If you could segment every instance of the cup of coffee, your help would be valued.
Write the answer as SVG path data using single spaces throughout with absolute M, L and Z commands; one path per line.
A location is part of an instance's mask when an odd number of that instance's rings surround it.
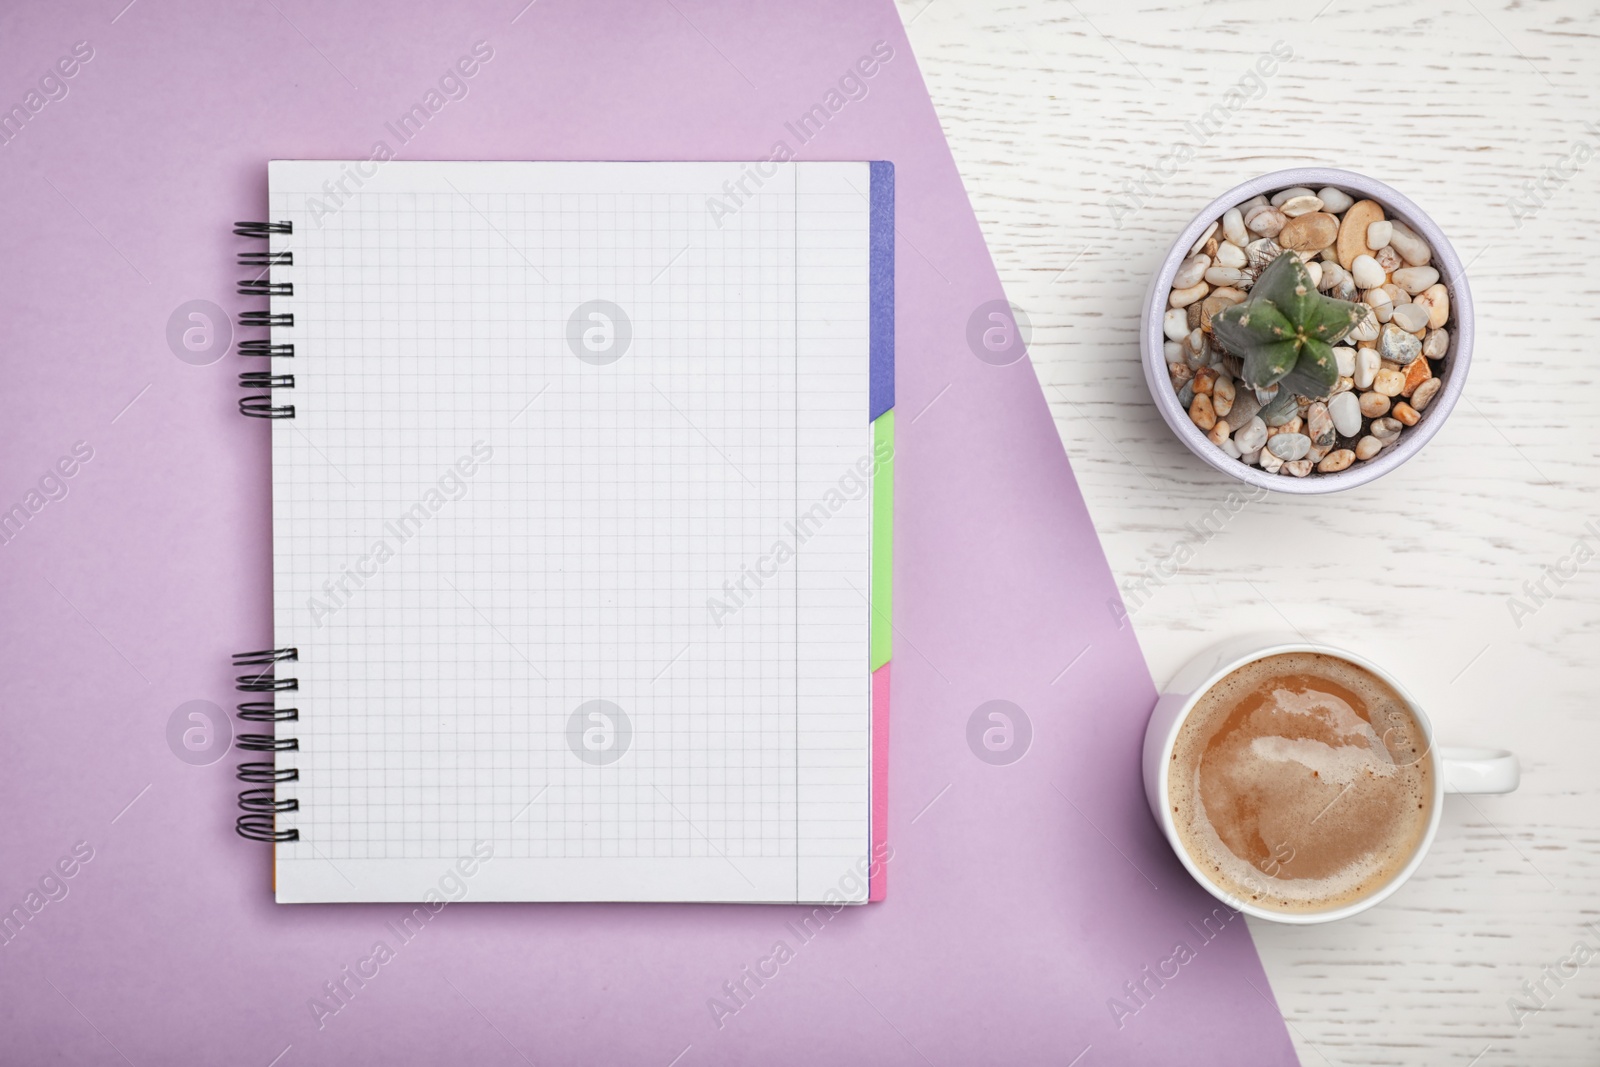
M 1261 919 L 1300 924 L 1327 922 L 1361 912 L 1391 895 L 1419 866 L 1437 831 L 1444 793 L 1506 793 L 1517 788 L 1520 772 L 1516 756 L 1505 750 L 1440 748 L 1425 713 L 1392 676 L 1363 657 L 1327 646 L 1245 637 L 1221 645 L 1183 667 L 1158 700 L 1145 735 L 1142 773 L 1151 810 L 1184 866 L 1209 892 L 1235 909 Z

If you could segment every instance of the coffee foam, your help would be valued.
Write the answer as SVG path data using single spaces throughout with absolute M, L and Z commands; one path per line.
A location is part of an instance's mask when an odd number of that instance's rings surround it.
M 1179 835 L 1191 859 L 1225 894 L 1264 908 L 1295 912 L 1331 910 L 1364 898 L 1386 884 L 1411 860 L 1431 819 L 1433 776 L 1423 731 L 1402 698 L 1378 678 L 1346 661 L 1315 653 L 1290 653 L 1253 662 L 1225 677 L 1200 698 L 1180 729 L 1170 770 L 1170 800 Z

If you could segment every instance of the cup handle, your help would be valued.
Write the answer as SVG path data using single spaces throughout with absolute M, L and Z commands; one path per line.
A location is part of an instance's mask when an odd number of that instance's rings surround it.
M 1520 780 L 1520 764 L 1515 754 L 1507 750 L 1480 748 L 1443 747 L 1439 750 L 1442 757 L 1444 780 L 1444 792 L 1448 794 L 1502 794 L 1517 790 Z

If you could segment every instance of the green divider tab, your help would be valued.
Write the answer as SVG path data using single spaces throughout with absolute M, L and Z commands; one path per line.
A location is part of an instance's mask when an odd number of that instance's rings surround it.
M 870 669 L 876 671 L 890 660 L 892 648 L 893 507 L 894 501 L 894 412 L 891 408 L 872 422 L 874 472 L 872 487 L 871 603 Z

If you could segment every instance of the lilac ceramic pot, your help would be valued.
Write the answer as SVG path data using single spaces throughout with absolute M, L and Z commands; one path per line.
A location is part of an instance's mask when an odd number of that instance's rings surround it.
M 1474 310 L 1470 291 L 1460 259 L 1440 228 L 1414 203 L 1386 184 L 1358 173 L 1330 168 L 1295 168 L 1266 174 L 1236 186 L 1207 205 L 1175 240 L 1150 284 L 1142 319 L 1141 348 L 1146 380 L 1157 408 L 1171 429 L 1195 455 L 1219 471 L 1245 483 L 1278 492 L 1297 494 L 1329 493 L 1352 488 L 1380 478 L 1415 456 L 1441 427 L 1461 395 L 1470 363 L 1474 334 Z M 1226 211 L 1254 197 L 1296 186 L 1318 189 L 1333 186 L 1358 199 L 1371 199 L 1382 205 L 1388 217 L 1400 220 L 1432 246 L 1432 260 L 1448 290 L 1451 306 L 1450 341 L 1440 376 L 1442 385 L 1417 425 L 1404 430 L 1397 442 L 1373 458 L 1334 473 L 1314 472 L 1303 479 L 1270 472 L 1232 458 L 1206 438 L 1177 400 L 1163 353 L 1163 320 L 1175 273 L 1203 232 Z

